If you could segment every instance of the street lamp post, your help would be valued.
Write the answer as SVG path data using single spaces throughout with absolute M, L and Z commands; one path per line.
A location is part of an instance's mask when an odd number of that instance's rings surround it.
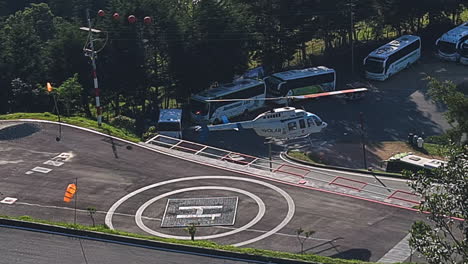
M 95 49 L 94 42 L 96 39 L 92 36 L 95 34 L 104 33 L 100 30 L 92 28 L 92 25 L 89 10 L 87 8 L 86 12 L 88 27 L 80 27 L 80 29 L 88 32 L 88 36 L 87 41 L 83 49 L 85 56 L 90 57 L 92 66 L 92 73 L 94 85 L 95 97 L 96 108 L 97 120 L 99 127 L 102 123 L 102 109 L 100 101 L 100 90 L 98 85 L 98 81 L 96 67 L 96 63 L 97 53 L 102 50 L 104 46 L 97 51 Z M 128 22 L 131 24 L 135 23 L 138 19 L 133 15 L 128 16 Z M 143 20 L 145 24 L 152 24 L 152 18 L 147 15 Z M 115 13 L 111 16 L 116 20 L 120 20 L 120 15 L 117 13 Z M 103 10 L 99 10 L 97 14 L 101 17 L 105 16 L 105 12 Z M 107 39 L 107 32 L 106 37 Z
M 85 56 L 90 57 L 92 66 L 92 75 L 94 84 L 95 98 L 96 107 L 97 121 L 100 127 L 102 123 L 102 108 L 100 104 L 100 90 L 99 90 L 97 74 L 96 69 L 96 58 L 97 52 L 95 51 L 93 33 L 101 33 L 101 31 L 97 29 L 92 28 L 91 20 L 89 12 L 89 9 L 87 9 L 86 12 L 88 24 L 88 27 L 81 27 L 80 29 L 88 32 L 88 37 L 86 45 L 83 49 Z M 101 11 L 97 14 L 102 15 Z M 88 47 L 89 44 L 89 49 Z

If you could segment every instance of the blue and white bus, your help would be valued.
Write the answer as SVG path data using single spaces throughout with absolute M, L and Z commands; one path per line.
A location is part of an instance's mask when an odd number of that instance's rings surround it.
M 267 93 L 268 97 L 280 97 L 310 94 L 333 91 L 335 90 L 336 82 L 336 74 L 335 70 L 324 66 L 315 67 L 297 70 L 291 70 L 283 72 L 275 73 L 265 78 L 264 79 L 267 89 Z M 275 100 L 275 103 L 282 104 L 286 103 L 288 99 Z
M 220 123 L 224 117 L 230 118 L 244 114 L 262 107 L 264 104 L 264 100 L 226 101 L 228 102 L 207 102 L 207 100 L 234 99 L 261 99 L 265 98 L 266 90 L 265 84 L 262 80 L 246 79 L 242 79 L 229 83 L 220 85 L 191 96 L 190 102 L 191 112 L 191 118 L 195 123 L 202 124 L 210 123 L 215 124 Z
M 460 46 L 464 41 L 468 40 L 468 21 L 456 27 L 445 33 L 436 41 L 437 53 L 436 53 L 439 58 L 444 60 L 458 62 L 460 59 L 460 55 L 459 50 Z
M 408 67 L 419 59 L 421 55 L 421 41 L 420 37 L 411 35 L 404 35 L 378 48 L 370 53 L 364 60 L 364 67 L 366 78 L 376 80 L 380 80 L 382 81 L 397 73 L 403 69 Z
M 461 44 L 459 48 L 460 60 L 460 62 L 461 64 L 468 65 L 468 40 L 466 40 L 462 43 Z

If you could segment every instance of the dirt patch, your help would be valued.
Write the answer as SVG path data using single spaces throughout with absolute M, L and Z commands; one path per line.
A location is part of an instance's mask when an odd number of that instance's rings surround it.
M 366 149 L 365 154 L 361 143 L 337 143 L 327 147 L 328 148 L 320 148 L 312 149 L 310 152 L 314 160 L 321 163 L 334 166 L 338 166 L 352 168 L 364 168 L 372 167 L 378 169 L 384 169 L 384 161 L 396 154 L 409 152 L 424 157 L 435 159 L 443 159 L 442 157 L 430 155 L 416 150 L 404 142 L 374 142 L 366 145 Z M 365 162 L 364 159 L 364 155 L 365 155 Z

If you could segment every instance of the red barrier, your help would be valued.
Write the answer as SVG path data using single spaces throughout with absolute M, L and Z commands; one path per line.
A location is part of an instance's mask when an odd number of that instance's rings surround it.
M 249 165 L 249 164 L 259 158 L 243 154 L 232 152 L 230 152 L 222 157 L 221 160 L 225 160 L 231 162 L 240 164 L 245 165 Z M 246 160 L 241 160 L 235 159 L 232 157 L 233 155 L 240 156 L 238 157 L 245 158 L 249 158 Z
M 395 190 L 391 195 L 386 198 L 389 199 L 395 199 L 404 201 L 416 204 L 420 204 L 420 201 L 415 201 L 403 198 L 398 197 L 394 196 L 398 193 L 401 193 L 413 196 L 420 197 L 420 196 L 414 193 L 412 193 L 400 190 Z
M 279 172 L 289 174 L 303 178 L 310 172 L 310 169 L 305 168 L 303 167 L 295 166 L 283 163 L 284 164 L 282 164 L 274 170 L 272 171 L 275 172 Z M 281 170 L 284 167 L 288 167 L 300 170 L 306 171 L 306 173 L 304 174 L 300 174 L 292 172 Z
M 346 177 L 336 176 L 329 184 L 329 185 L 333 185 L 332 184 L 347 188 L 354 189 L 360 192 L 363 188 L 364 188 L 369 184 L 366 182 L 361 181 L 345 178 Z M 354 182 L 361 184 L 363 184 L 364 185 L 360 188 L 355 187 L 343 184 L 338 183 L 334 182 L 339 179 L 341 179 L 349 181 Z

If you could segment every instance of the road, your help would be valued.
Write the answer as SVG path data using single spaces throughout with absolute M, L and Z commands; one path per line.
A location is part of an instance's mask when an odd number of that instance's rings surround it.
M 77 223 L 91 225 L 91 219 L 86 209 L 90 207 L 96 208 L 96 224 L 103 224 L 106 216 L 112 211 L 112 224 L 116 229 L 143 234 L 158 232 L 171 236 L 188 236 L 182 228 L 161 228 L 161 220 L 165 217 L 169 199 L 180 199 L 237 197 L 238 201 L 233 225 L 226 224 L 221 227 L 198 227 L 197 236 L 217 236 L 211 240 L 219 243 L 293 252 L 298 252 L 299 244 L 295 234 L 298 228 L 317 231 L 304 245 L 307 252 L 327 256 L 376 261 L 388 252 L 406 236 L 413 221 L 425 218 L 413 211 L 330 193 L 321 192 L 212 167 L 183 160 L 106 137 L 67 127 L 62 128 L 63 134 L 61 142 L 54 141 L 58 132 L 57 125 L 26 123 L 20 122 L 0 130 L 1 151 L 0 170 L 1 179 L 0 198 L 9 197 L 19 199 L 13 204 L 0 204 L 0 215 L 29 215 L 33 217 L 55 221 L 74 222 L 74 205 L 62 202 L 65 189 L 69 183 L 78 181 L 77 204 Z
M 1 243 L 0 252 L 0 264 L 29 264 L 70 263 L 77 264 L 81 263 L 92 264 L 117 264 L 140 263 L 163 263 L 173 264 L 188 263 L 223 263 L 227 264 L 244 263 L 250 262 L 230 260 L 190 254 L 153 249 L 91 240 L 22 230 L 0 227 L 0 239 Z

